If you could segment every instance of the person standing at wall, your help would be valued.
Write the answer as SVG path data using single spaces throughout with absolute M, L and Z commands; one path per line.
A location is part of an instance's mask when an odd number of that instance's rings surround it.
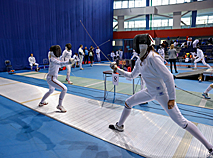
M 80 68 L 80 70 L 83 70 L 82 65 L 83 60 L 84 56 L 84 53 L 82 47 L 83 49 L 83 45 L 80 45 L 78 50 L 79 56 L 80 62 L 79 60 L 80 64 L 79 62 Z
M 96 53 L 97 57 L 97 61 L 100 62 L 101 62 L 100 50 L 98 46 L 97 45 Z
M 84 59 L 84 63 L 87 64 L 88 64 L 89 59 L 89 55 L 87 47 L 85 47 L 84 50 L 84 55 L 85 53 Z
M 91 64 L 91 66 L 93 66 L 94 54 L 93 48 L 94 50 L 93 46 L 91 46 L 89 52 L 89 56 Z

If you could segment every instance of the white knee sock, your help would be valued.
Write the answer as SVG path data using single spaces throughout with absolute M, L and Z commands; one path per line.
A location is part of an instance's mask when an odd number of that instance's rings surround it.
M 131 111 L 131 109 L 129 108 L 124 107 L 122 114 L 118 123 L 118 127 L 119 126 L 123 125 L 125 121 L 129 115 Z
M 42 104 L 47 98 L 48 98 L 51 93 L 48 91 L 43 97 L 41 101 Z
M 209 85 L 208 87 L 204 92 L 204 93 L 208 93 L 209 91 L 213 89 L 212 86 L 213 88 L 213 84 Z
M 61 94 L 60 92 L 59 101 L 59 106 L 62 106 L 62 102 L 66 93 L 66 90 L 62 90 Z
M 209 150 L 213 148 L 213 144 L 212 146 L 203 135 L 199 129 L 198 130 L 197 126 L 192 123 L 193 122 L 188 121 L 188 126 L 186 128 L 187 131 L 189 132 L 195 137 Z

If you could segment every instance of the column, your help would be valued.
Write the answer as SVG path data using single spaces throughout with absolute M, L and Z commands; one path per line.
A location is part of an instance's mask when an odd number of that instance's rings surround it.
M 181 12 L 173 12 L 173 29 L 181 29 Z
M 146 17 L 146 30 L 149 30 L 149 14 L 147 14 Z M 149 6 L 149 0 L 146 0 L 146 6 Z
M 124 16 L 118 16 L 118 27 L 117 31 L 124 31 Z

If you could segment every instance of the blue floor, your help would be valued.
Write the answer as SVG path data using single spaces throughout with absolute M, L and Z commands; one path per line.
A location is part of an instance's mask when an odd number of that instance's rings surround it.
M 130 157 L 138 158 L 142 158 L 142 157 L 133 153 L 118 147 L 99 139 L 63 124 L 27 108 L 4 97 L 0 96 L 0 130 L 0 157 L 9 158 L 37 157 L 53 158 L 51 157 L 95 158 L 132 158 Z M 178 104 L 180 110 L 185 117 L 191 121 L 213 126 L 213 110 L 209 109 L 190 106 L 186 105 Z M 109 66 L 95 66 L 91 67 L 88 65 L 84 65 L 84 70 L 80 70 L 77 68 L 72 69 L 72 76 L 97 79 L 103 80 L 103 71 L 110 70 Z M 68 88 L 68 93 L 93 99 L 99 100 L 103 100 L 103 91 L 66 84 Z M 197 80 L 176 79 L 175 82 L 177 86 L 189 91 L 202 92 L 206 89 L 211 82 L 207 81 L 199 83 Z M 21 76 L 9 75 L 5 72 L 1 72 L 0 77 L 4 77 L 10 79 L 43 87 L 48 88 L 48 85 L 45 80 L 35 79 Z M 135 106 L 134 108 L 164 115 L 167 115 L 160 105 L 155 101 L 146 104 Z M 130 96 L 121 94 L 116 94 L 116 104 L 124 105 L 124 100 Z M 107 101 L 111 102 L 113 97 L 113 93 L 108 93 Z M 120 77 L 119 82 L 127 82 L 132 83 Z M 60 72 L 61 76 L 66 74 L 66 70 Z M 23 72 L 27 70 L 20 70 L 16 72 Z M 46 70 L 41 70 L 41 72 L 47 72 L 47 68 Z M 178 69 L 179 73 L 183 71 Z

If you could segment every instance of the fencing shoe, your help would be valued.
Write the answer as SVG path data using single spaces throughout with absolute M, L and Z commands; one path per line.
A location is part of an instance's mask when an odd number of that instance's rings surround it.
M 109 128 L 113 130 L 118 130 L 116 131 L 123 132 L 124 130 L 124 125 L 118 126 L 118 122 L 114 125 L 109 125 Z
M 208 154 L 207 158 L 212 158 L 213 156 L 213 148 L 209 150 L 209 154 Z
M 62 112 L 65 112 L 63 113 L 67 112 L 65 108 L 63 106 L 59 106 L 58 104 L 57 109 L 58 109 Z
M 48 104 L 47 102 L 46 102 L 41 103 L 40 101 L 39 106 L 40 107 L 41 107 Z
M 208 96 L 208 93 L 203 93 L 202 96 L 204 96 L 205 99 L 210 99 L 212 98 Z

